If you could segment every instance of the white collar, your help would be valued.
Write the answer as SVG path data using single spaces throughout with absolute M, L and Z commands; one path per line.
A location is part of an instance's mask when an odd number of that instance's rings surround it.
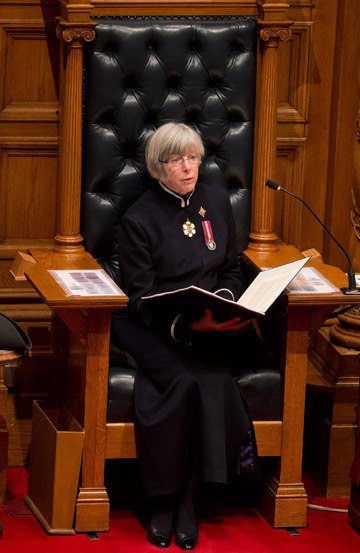
M 195 188 L 190 192 L 186 199 L 180 195 L 176 193 L 167 187 L 160 181 L 159 182 L 158 180 L 159 184 L 164 191 L 172 195 L 181 200 L 181 207 L 183 208 L 189 205 L 190 199 L 193 194 L 195 190 Z

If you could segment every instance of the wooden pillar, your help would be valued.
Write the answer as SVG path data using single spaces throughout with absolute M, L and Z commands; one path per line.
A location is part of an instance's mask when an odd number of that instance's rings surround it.
M 81 171 L 82 141 L 82 85 L 83 63 L 83 43 L 92 41 L 95 37 L 94 22 L 83 25 L 74 24 L 61 20 L 57 27 L 57 36 L 63 39 L 62 50 L 62 91 L 60 113 L 60 128 L 59 137 L 60 145 L 58 175 L 58 200 L 57 231 L 54 250 L 61 253 L 72 254 L 83 253 L 82 238 L 80 234 Z
M 288 41 L 291 37 L 290 27 L 292 22 L 286 19 L 286 11 L 288 4 L 273 2 L 262 4 L 261 17 L 258 22 L 260 45 L 258 68 L 258 88 L 256 98 L 257 105 L 255 135 L 255 152 L 253 182 L 252 211 L 252 227 L 248 249 L 263 252 L 269 252 L 278 250 L 277 241 L 278 237 L 274 231 L 274 192 L 265 187 L 265 182 L 269 179 L 276 179 L 276 136 L 278 93 L 278 49 L 279 41 Z M 262 106 L 267 106 L 266 110 L 261 109 Z

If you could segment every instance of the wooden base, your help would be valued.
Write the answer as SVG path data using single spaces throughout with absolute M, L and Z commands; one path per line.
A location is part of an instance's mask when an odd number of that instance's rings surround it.
M 82 487 L 79 491 L 76 504 L 75 523 L 75 530 L 78 532 L 97 532 L 108 531 L 109 527 L 110 506 L 107 492 L 105 487 L 96 487 L 86 488 Z
M 24 499 L 25 502 L 39 521 L 44 528 L 48 534 L 55 535 L 74 535 L 75 533 L 74 528 L 64 527 L 66 528 L 51 525 L 29 496 L 25 496 Z
M 350 484 L 349 471 L 354 457 L 357 422 L 356 413 L 357 407 L 359 383 L 358 368 L 358 351 L 333 344 L 330 340 L 328 327 L 323 327 L 317 332 L 313 348 L 309 351 L 310 361 L 308 368 L 304 444 L 304 470 L 309 477 L 319 488 L 326 497 L 350 497 Z
M 303 483 L 297 483 L 281 484 L 276 478 L 272 478 L 267 482 L 262 499 L 262 513 L 274 528 L 295 527 L 305 527 L 307 522 L 307 496 Z

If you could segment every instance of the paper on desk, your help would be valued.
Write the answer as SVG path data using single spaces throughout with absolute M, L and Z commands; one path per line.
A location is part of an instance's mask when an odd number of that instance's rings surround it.
M 319 271 L 312 267 L 303 267 L 286 289 L 287 293 L 306 294 L 310 293 L 319 294 L 327 294 L 342 293 L 339 289 L 324 277 Z
M 124 293 L 108 275 L 103 269 L 93 270 L 89 270 L 49 270 L 49 272 L 58 283 L 65 291 L 69 296 L 114 296 L 125 295 Z

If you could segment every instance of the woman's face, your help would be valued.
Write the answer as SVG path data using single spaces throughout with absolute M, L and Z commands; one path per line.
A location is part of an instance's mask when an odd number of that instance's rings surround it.
M 200 160 L 199 156 L 192 150 L 188 150 L 182 155 L 173 155 L 167 160 L 166 165 L 167 176 L 161 180 L 165 186 L 177 194 L 183 196 L 193 191 L 197 182 Z

